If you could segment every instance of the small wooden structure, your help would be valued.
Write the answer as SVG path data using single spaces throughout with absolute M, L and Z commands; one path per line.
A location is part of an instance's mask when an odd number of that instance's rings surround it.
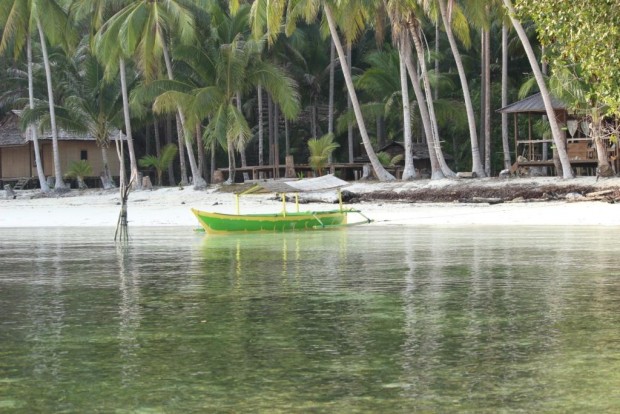
M 11 111 L 0 122 L 0 184 L 10 183 L 15 184 L 26 178 L 32 184 L 38 182 L 34 151 L 34 145 L 29 131 L 23 132 L 19 126 L 19 111 Z M 59 130 L 58 139 L 61 167 L 62 172 L 66 172 L 72 161 L 87 160 L 97 175 L 103 170 L 103 159 L 100 148 L 92 135 L 82 135 Z M 55 173 L 54 169 L 53 158 L 52 138 L 49 132 L 38 137 L 44 174 L 48 177 L 53 177 Z M 110 171 L 119 171 L 119 161 L 111 151 L 108 159 Z M 115 139 L 119 134 L 112 134 L 111 139 Z
M 534 135 L 533 120 L 539 119 L 547 113 L 540 92 L 529 97 L 506 106 L 498 110 L 498 112 L 514 115 L 514 135 L 515 161 L 511 169 L 512 174 L 523 168 L 537 168 L 541 170 L 545 167 L 553 168 L 554 164 L 552 151 L 553 139 Z M 589 134 L 589 125 L 580 115 L 569 113 L 565 104 L 556 98 L 552 97 L 552 105 L 558 122 L 563 131 L 569 160 L 577 175 L 595 175 L 598 163 L 596 149 Z M 613 163 L 618 163 L 618 148 L 607 140 L 608 156 Z M 518 115 L 527 115 L 527 127 L 526 132 L 519 128 Z M 613 166 L 618 172 L 618 164 Z

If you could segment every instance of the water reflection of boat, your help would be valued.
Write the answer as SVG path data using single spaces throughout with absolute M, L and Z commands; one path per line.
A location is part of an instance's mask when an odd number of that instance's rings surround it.
M 295 230 L 324 229 L 369 223 L 371 221 L 358 210 L 350 208 L 344 208 L 340 189 L 349 183 L 331 175 L 321 177 L 292 181 L 266 181 L 258 183 L 247 191 L 237 194 L 237 214 L 226 214 L 215 212 L 207 212 L 192 208 L 192 211 L 205 231 L 209 233 L 255 232 L 275 232 Z M 239 214 L 239 196 L 258 192 L 265 191 L 279 193 L 282 197 L 282 211 L 278 213 L 262 214 Z M 308 211 L 300 212 L 298 196 L 299 192 L 311 192 L 324 191 L 337 189 L 340 208 L 326 211 Z M 296 212 L 290 212 L 286 210 L 286 193 L 295 193 Z M 347 216 L 353 213 L 362 217 L 363 221 L 348 223 Z

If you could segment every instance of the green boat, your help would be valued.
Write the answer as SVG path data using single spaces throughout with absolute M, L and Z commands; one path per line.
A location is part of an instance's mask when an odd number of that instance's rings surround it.
M 193 208 L 191 209 L 202 227 L 206 232 L 211 234 L 245 232 L 277 232 L 299 230 L 310 230 L 334 228 L 368 223 L 372 221 L 362 214 L 359 210 L 343 207 L 340 188 L 349 184 L 329 174 L 328 176 L 294 181 L 262 181 L 243 193 L 237 194 L 237 214 L 227 214 L 216 212 L 208 212 Z M 239 196 L 254 193 L 259 191 L 267 191 L 279 193 L 282 197 L 282 211 L 278 213 L 264 214 L 239 214 Z M 334 189 L 338 190 L 339 208 L 325 211 L 299 211 L 299 205 L 298 192 L 323 191 Z M 295 193 L 296 212 L 290 212 L 286 210 L 286 193 Z M 349 223 L 346 216 L 353 213 L 363 217 L 361 221 Z

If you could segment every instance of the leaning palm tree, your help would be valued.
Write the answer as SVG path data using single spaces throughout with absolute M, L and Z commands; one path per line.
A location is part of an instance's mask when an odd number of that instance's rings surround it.
M 331 4 L 324 0 L 311 0 L 307 2 L 300 2 L 288 0 L 257 0 L 252 5 L 252 23 L 254 34 L 266 33 L 270 45 L 280 32 L 284 20 L 286 20 L 286 31 L 289 35 L 295 26 L 295 22 L 299 19 L 304 19 L 308 24 L 316 20 L 319 10 L 322 9 L 327 22 L 330 34 L 336 48 L 340 64 L 345 80 L 348 93 L 351 99 L 360 134 L 367 154 L 377 177 L 382 181 L 390 181 L 395 179 L 380 163 L 372 146 L 365 124 L 360 104 L 354 86 L 350 68 L 339 35 L 336 20 Z M 350 24 L 354 25 L 358 24 L 355 13 L 349 13 L 348 20 Z M 352 3 L 345 6 L 354 6 Z
M 471 146 L 472 162 L 472 171 L 480 177 L 486 176 L 480 155 L 475 116 L 467 77 L 456 41 L 455 35 L 453 29 L 454 17 L 465 18 L 458 12 L 459 8 L 456 0 L 436 0 L 439 10 L 439 14 L 449 41 L 451 51 L 455 61 L 461 84 L 466 111 L 468 120 Z M 427 11 L 430 12 L 433 5 L 433 0 L 419 0 L 419 2 L 424 4 Z M 467 28 L 467 23 L 461 20 L 459 27 Z M 468 31 L 462 39 L 469 42 Z
M 566 143 L 557 121 L 550 94 L 543 75 L 533 50 L 526 33 L 521 23 L 515 16 L 515 11 L 510 0 L 503 0 L 505 6 L 513 26 L 514 27 L 525 50 L 541 94 L 543 100 L 551 130 L 555 147 L 561 163 L 563 178 L 573 178 L 574 176 L 566 150 Z
M 173 161 L 178 151 L 176 145 L 172 144 L 168 144 L 161 149 L 161 156 L 147 155 L 143 157 L 139 160 L 139 166 L 147 168 L 155 168 L 157 175 L 157 185 L 160 186 L 162 185 L 162 176 L 164 171 L 168 169 L 169 166 Z
M 308 147 L 310 154 L 308 162 L 314 171 L 320 176 L 323 174 L 323 170 L 326 166 L 333 151 L 339 147 L 338 143 L 334 142 L 334 135 L 329 133 L 319 138 L 313 138 L 308 141 Z

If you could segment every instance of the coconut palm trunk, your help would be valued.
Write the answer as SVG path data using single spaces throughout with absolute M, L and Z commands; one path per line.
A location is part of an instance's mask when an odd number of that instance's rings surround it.
M 476 173 L 479 177 L 486 177 L 481 160 L 476 129 L 476 122 L 470 93 L 467 78 L 455 38 L 452 30 L 451 23 L 448 19 L 447 9 L 445 0 L 438 0 L 441 18 L 447 35 L 450 46 L 457 68 L 461 84 L 469 127 L 471 145 L 472 161 L 472 172 Z
M 354 88 L 350 70 L 342 45 L 339 39 L 335 22 L 330 6 L 324 2 L 323 8 L 329 27 L 331 36 L 334 42 L 338 55 L 347 87 L 348 92 L 351 99 L 360 134 L 367 154 L 377 178 L 381 181 L 391 181 L 396 178 L 384 169 L 379 160 L 373 148 L 368 135 L 362 114 L 360 105 Z
M 425 60 L 423 43 L 420 37 L 420 30 L 419 26 L 413 26 L 410 30 L 411 37 L 415 46 L 418 62 L 421 68 L 421 74 L 426 98 L 427 114 L 428 112 L 429 131 L 425 131 L 427 135 L 427 140 L 430 140 L 432 144 L 432 151 L 435 155 L 439 164 L 442 173 L 444 177 L 454 177 L 455 173 L 448 166 L 442 151 L 439 136 L 439 131 L 433 102 L 431 85 Z M 410 76 L 415 76 L 417 79 L 417 72 L 413 66 L 411 58 L 408 63 Z M 419 79 L 413 86 L 419 88 Z M 424 96 L 421 90 L 419 98 Z
M 334 126 L 334 99 L 335 77 L 335 69 L 336 61 L 335 54 L 336 54 L 334 42 L 330 38 L 330 57 L 329 80 L 329 86 L 328 109 L 328 134 L 333 134 Z M 329 163 L 333 163 L 333 155 L 331 152 L 329 155 Z
M 179 153 L 182 153 L 181 149 L 181 145 L 184 145 L 186 150 L 190 165 L 190 169 L 192 174 L 194 190 L 198 190 L 206 188 L 206 182 L 203 177 L 196 161 L 196 158 L 193 151 L 193 144 L 189 134 L 186 132 L 184 112 L 178 106 L 177 111 L 180 122 L 180 126 L 176 127 L 179 135 L 185 138 L 183 140 L 179 140 Z M 172 65 L 167 46 L 164 44 L 162 48 L 168 77 L 169 81 L 174 79 Z M 182 179 L 187 176 L 186 172 L 182 175 Z M 157 25 L 158 30 L 161 32 L 161 27 Z M 184 161 L 182 158 L 182 167 L 184 167 Z
M 599 108 L 593 108 L 591 112 L 592 116 L 592 124 L 590 130 L 591 136 L 596 148 L 598 165 L 597 168 L 597 176 L 609 177 L 614 175 L 614 172 L 609 162 L 608 155 L 608 150 L 606 145 L 602 138 L 602 117 Z
M 508 28 L 504 23 L 502 26 L 502 62 L 501 85 L 501 104 L 502 108 L 508 105 Z M 502 143 L 503 153 L 504 169 L 511 169 L 511 159 L 508 134 L 508 114 L 502 112 L 501 117 L 501 123 Z
M 130 114 L 129 107 L 128 93 L 126 75 L 126 67 L 124 58 L 119 58 L 119 66 L 121 85 L 121 89 L 123 104 L 123 109 L 125 128 L 126 129 L 125 133 L 130 161 L 130 181 L 133 187 L 138 189 L 141 188 L 141 183 L 138 179 L 138 169 L 134 146 L 132 135 Z
M 48 98 L 52 139 L 53 154 L 55 181 L 54 191 L 59 192 L 67 191 L 68 187 L 63 180 L 63 177 L 60 162 L 60 156 L 56 120 L 54 98 L 50 65 L 46 42 L 42 25 L 38 17 L 36 21 L 39 33 L 46 76 L 48 94 Z
M 510 0 L 502 0 L 508 11 L 509 17 L 524 48 L 539 88 L 545 107 L 552 133 L 554 143 L 562 168 L 562 176 L 566 179 L 574 177 L 566 149 L 566 142 L 557 122 L 556 116 L 552 104 L 550 94 L 547 87 L 541 70 L 538 64 L 535 54 L 524 29 L 519 21 L 514 17 L 515 11 Z
M 482 125 L 484 141 L 484 153 L 485 159 L 484 166 L 486 175 L 491 177 L 491 106 L 491 91 L 490 56 L 491 52 L 490 47 L 490 29 L 484 29 L 482 34 L 483 42 L 483 77 L 484 93 L 482 98 L 484 110 L 481 114 L 482 120 Z
M 402 98 L 403 120 L 404 143 L 405 151 L 405 163 L 402 177 L 402 181 L 411 180 L 417 177 L 413 161 L 411 118 L 406 63 L 410 52 L 410 48 L 406 31 L 401 31 L 397 43 L 398 47 L 401 93 Z
M 258 165 L 260 166 L 264 165 L 264 135 L 263 112 L 263 103 L 262 86 L 259 84 L 257 88 L 258 102 Z
M 50 189 L 47 183 L 43 168 L 38 139 L 37 127 L 33 125 L 30 128 L 34 149 L 37 174 L 39 180 L 41 191 L 45 193 L 49 192 Z M 33 78 L 32 65 L 33 67 L 32 58 L 32 48 L 30 35 L 27 38 L 27 55 L 28 77 L 29 104 L 30 109 L 34 109 L 34 93 Z
M 413 65 L 411 55 L 410 53 L 405 63 L 416 97 L 424 131 L 426 137 L 426 141 L 428 149 L 431 166 L 431 179 L 441 179 L 445 177 L 438 159 L 438 155 L 435 148 L 435 141 L 432 130 L 431 122 L 426 100 L 423 93 L 418 75 Z M 441 148 L 437 150 L 440 152 Z

